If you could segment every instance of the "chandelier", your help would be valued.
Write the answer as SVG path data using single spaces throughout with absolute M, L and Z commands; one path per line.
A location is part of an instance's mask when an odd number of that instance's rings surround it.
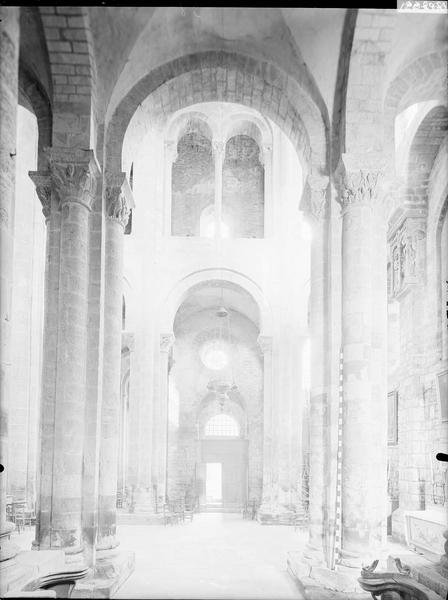
M 211 379 L 206 387 L 215 394 L 215 397 L 219 404 L 221 412 L 223 412 L 226 400 L 230 400 L 229 393 L 238 390 L 237 386 L 234 380 L 233 361 L 230 359 L 230 380 L 220 379 Z M 218 335 L 218 343 L 221 348 L 225 343 L 228 349 L 232 344 L 232 340 L 230 318 L 229 310 L 225 307 L 224 300 L 224 290 L 221 284 L 221 293 L 220 304 L 215 314 L 216 318 L 219 320 Z

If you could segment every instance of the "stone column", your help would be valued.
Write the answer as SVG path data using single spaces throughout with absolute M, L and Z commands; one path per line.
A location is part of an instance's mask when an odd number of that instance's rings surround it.
M 106 181 L 105 196 L 106 200 L 105 249 L 104 335 L 103 360 L 103 392 L 101 416 L 101 435 L 99 471 L 98 535 L 97 550 L 105 550 L 117 547 L 116 532 L 116 509 L 118 462 L 120 407 L 122 315 L 123 249 L 123 237 L 132 204 L 130 189 L 125 179 L 125 174 L 121 173 L 115 176 L 109 176 Z
M 223 164 L 225 149 L 225 142 L 218 140 L 213 140 L 213 151 L 215 164 L 214 197 L 214 214 L 215 232 L 214 237 L 218 238 L 222 237 L 221 227 L 222 221 L 222 197 L 223 175 Z
M 166 235 L 170 235 L 172 231 L 171 224 L 172 217 L 171 213 L 172 207 L 172 166 L 177 157 L 177 142 L 174 140 L 165 140 L 164 147 L 165 151 L 164 166 L 164 199 L 165 215 L 164 230 Z
M 157 433 L 158 439 L 158 460 L 157 483 L 157 492 L 159 505 L 163 504 L 166 500 L 167 490 L 167 474 L 168 428 L 168 374 L 169 354 L 175 339 L 173 334 L 160 334 L 160 341 L 159 368 L 158 408 L 159 406 L 158 417 L 158 429 Z
M 42 368 L 39 445 L 37 465 L 41 465 L 41 457 L 44 456 L 53 462 L 53 430 L 55 403 L 57 361 L 57 338 L 58 332 L 57 319 L 59 300 L 60 245 L 61 215 L 59 202 L 52 192 L 51 172 L 36 172 L 28 172 L 36 188 L 36 192 L 41 202 L 47 228 L 46 243 L 46 257 L 44 295 L 44 314 Z M 49 516 L 51 498 L 47 497 L 43 501 L 39 492 L 36 499 L 36 514 L 42 513 L 42 519 L 37 521 L 36 534 L 38 540 L 40 528 L 50 527 L 43 515 Z M 37 488 L 51 486 L 51 478 L 45 479 L 46 473 L 38 466 L 37 481 Z
M 383 258 L 383 252 L 378 254 L 374 245 L 376 220 L 375 216 L 380 206 L 378 199 L 381 171 L 376 160 L 368 157 L 362 157 L 364 164 L 360 163 L 360 158 L 343 154 L 344 169 L 340 167 L 342 173 L 341 196 L 342 218 L 342 321 L 343 375 L 342 494 L 342 537 L 343 559 L 346 564 L 353 566 L 362 559 L 379 552 L 385 540 L 386 528 L 387 471 L 387 422 L 386 371 L 380 372 L 378 358 L 386 351 L 385 344 L 386 340 L 381 338 L 387 318 L 387 295 L 383 298 L 375 298 L 373 289 L 378 267 L 377 261 Z M 383 276 L 386 279 L 386 264 L 382 264 Z M 384 321 L 383 326 L 379 330 L 377 326 Z
M 309 174 L 305 194 L 305 204 L 301 207 L 308 219 L 312 228 L 310 282 L 310 336 L 311 364 L 310 409 L 309 421 L 310 433 L 309 518 L 309 546 L 319 554 L 322 559 L 327 556 L 327 550 L 324 546 L 324 531 L 328 525 L 326 516 L 328 511 L 327 487 L 329 463 L 328 448 L 328 429 L 330 425 L 328 411 L 328 367 L 327 363 L 328 349 L 328 304 L 329 284 L 328 261 L 328 212 L 327 199 L 328 177 Z
M 82 528 L 82 503 L 84 412 L 86 393 L 87 304 L 89 273 L 89 214 L 94 198 L 95 188 L 99 170 L 92 151 L 56 149 L 52 148 L 49 153 L 51 180 L 51 207 L 49 240 L 54 239 L 53 249 L 59 256 L 59 275 L 57 279 L 55 269 L 57 258 L 48 254 L 46 280 L 46 326 L 52 318 L 58 330 L 46 331 L 44 343 L 53 344 L 45 349 L 43 370 L 40 475 L 40 504 L 37 515 L 36 544 L 40 549 L 63 549 L 68 554 L 77 554 L 83 551 Z M 56 246 L 57 230 L 60 218 L 60 244 Z M 52 216 L 56 206 L 60 206 L 60 217 Z M 57 313 L 50 314 L 56 308 Z
M 11 385 L 11 310 L 13 267 L 13 252 L 16 149 L 16 126 L 18 95 L 19 22 L 19 7 L 11 6 L 1 6 L 0 11 L 1 24 L 0 41 L 0 104 L 1 126 L 0 149 L 0 261 L 1 268 L 0 291 L 0 316 L 1 320 L 0 337 L 0 359 L 1 363 L 0 382 L 0 460 L 5 469 L 0 475 L 0 561 L 14 557 L 18 548 L 7 539 L 14 526 L 6 520 L 6 480 L 8 471 L 8 405 L 10 401 Z
M 443 535 L 445 539 L 444 548 L 444 553 L 441 557 L 440 562 L 440 564 L 442 571 L 443 576 L 448 579 L 448 528 L 444 533 Z
M 273 208 L 272 204 L 273 200 L 272 171 L 273 173 L 272 156 L 272 145 L 264 144 L 260 153 L 260 160 L 264 167 L 264 237 L 271 237 L 272 233 L 272 224 L 273 220 L 272 216 L 273 212 Z
M 88 309 L 86 395 L 84 430 L 83 469 L 83 502 L 82 506 L 83 524 L 83 537 L 85 548 L 84 557 L 88 566 L 93 567 L 96 561 L 96 547 L 98 531 L 98 491 L 99 469 L 99 455 L 101 432 L 101 416 L 103 369 L 104 301 L 104 292 L 105 228 L 102 201 L 102 187 L 96 191 L 94 204 L 90 215 L 89 240 L 89 276 Z
M 262 514 L 271 515 L 277 503 L 277 496 L 274 489 L 273 472 L 273 424 L 273 364 L 272 359 L 273 341 L 271 336 L 260 335 L 258 339 L 258 343 L 263 354 L 263 375 L 264 379 L 263 388 L 264 399 L 263 408 L 263 476 L 262 503 L 259 510 L 259 516 L 262 520 Z

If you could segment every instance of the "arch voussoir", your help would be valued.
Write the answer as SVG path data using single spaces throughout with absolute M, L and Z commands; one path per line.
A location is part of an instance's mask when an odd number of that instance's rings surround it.
M 178 110 L 194 103 L 218 101 L 236 102 L 249 106 L 260 111 L 275 122 L 290 138 L 303 162 L 314 160 L 313 170 L 326 171 L 326 150 L 328 130 L 318 109 L 295 82 L 273 64 L 258 61 L 251 57 L 222 51 L 213 51 L 194 54 L 180 57 L 159 67 L 140 80 L 120 102 L 110 119 L 107 127 L 106 144 L 107 168 L 114 170 L 121 169 L 121 149 L 127 127 L 138 106 L 151 96 L 159 101 L 158 110 L 166 117 Z

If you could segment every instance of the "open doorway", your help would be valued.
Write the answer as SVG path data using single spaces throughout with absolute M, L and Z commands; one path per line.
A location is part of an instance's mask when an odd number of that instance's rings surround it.
M 222 505 L 222 463 L 206 463 L 206 501 L 208 505 Z

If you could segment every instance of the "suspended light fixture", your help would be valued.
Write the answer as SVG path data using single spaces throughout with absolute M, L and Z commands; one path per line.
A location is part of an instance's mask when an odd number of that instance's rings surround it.
M 224 292 L 223 285 L 221 285 L 221 293 L 220 304 L 215 314 L 219 320 L 218 337 L 218 349 L 221 348 L 221 352 L 223 352 L 222 348 L 225 343 L 228 350 L 232 343 L 230 320 L 229 312 L 224 303 Z M 216 398 L 220 406 L 221 413 L 223 411 L 226 400 L 229 400 L 229 392 L 237 390 L 237 385 L 235 384 L 232 360 L 230 360 L 230 381 L 222 380 L 211 380 L 207 387 L 214 392 Z M 223 325 L 223 321 L 225 318 L 225 325 Z M 224 334 L 224 327 L 226 331 Z

